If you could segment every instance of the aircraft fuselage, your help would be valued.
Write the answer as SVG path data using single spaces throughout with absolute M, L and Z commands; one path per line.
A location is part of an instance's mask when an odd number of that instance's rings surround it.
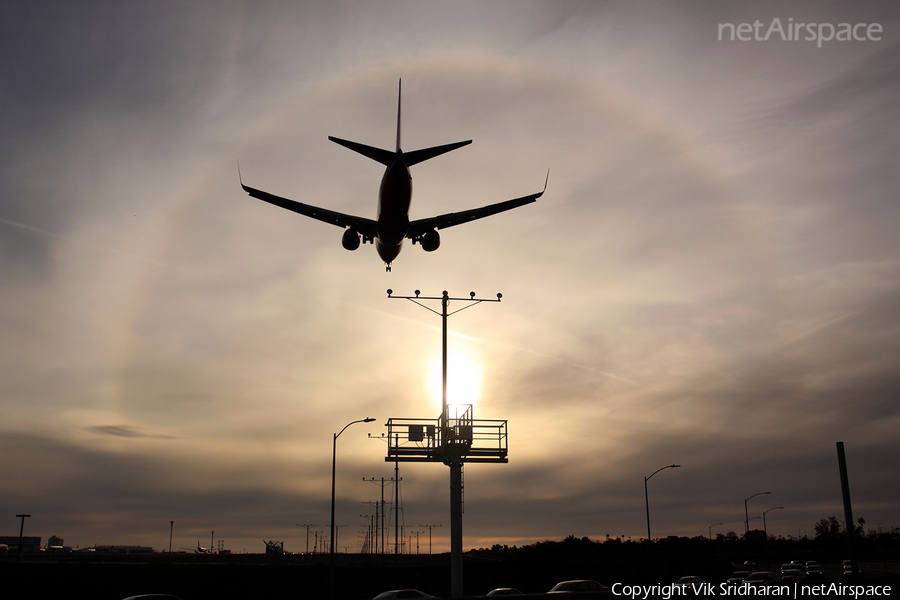
M 409 212 L 412 194 L 412 181 L 409 169 L 400 155 L 391 165 L 387 167 L 380 185 L 377 214 L 377 236 L 375 242 L 376 248 L 379 255 L 385 263 L 390 264 L 399 254 L 409 228 Z

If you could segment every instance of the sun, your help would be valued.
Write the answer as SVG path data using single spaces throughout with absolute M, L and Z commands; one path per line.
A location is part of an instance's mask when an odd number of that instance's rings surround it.
M 480 366 L 470 353 L 463 350 L 448 349 L 447 383 L 447 399 L 449 405 L 475 405 L 480 396 L 482 384 L 482 375 Z M 432 363 L 428 381 L 428 388 L 439 415 L 442 405 L 442 361 L 439 354 Z

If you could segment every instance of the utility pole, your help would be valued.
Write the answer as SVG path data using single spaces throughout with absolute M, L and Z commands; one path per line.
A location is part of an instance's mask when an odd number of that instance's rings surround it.
M 22 547 L 24 527 L 25 518 L 31 517 L 31 514 L 17 514 L 16 517 L 21 519 L 20 532 L 18 545 L 17 552 L 17 563 L 20 562 Z
M 420 533 L 424 533 L 424 530 L 417 530 L 413 532 L 415 534 L 416 538 L 416 555 L 419 555 L 419 535 Z
M 395 461 L 394 494 L 393 507 L 395 524 L 394 522 L 394 543 L 395 565 L 396 567 L 399 563 L 399 513 L 401 509 L 400 494 L 400 483 L 401 479 L 399 476 L 399 461 Z
M 309 535 L 310 527 L 316 526 L 320 526 L 317 524 L 298 524 L 295 526 L 301 527 L 305 527 L 306 529 L 306 554 L 309 554 Z
M 429 535 L 429 555 L 432 554 L 432 528 L 435 527 L 440 527 L 443 525 L 441 524 L 427 524 L 425 525 L 420 525 L 420 526 L 429 528 L 428 529 Z
M 169 550 L 169 554 L 171 554 L 172 550 L 173 529 L 174 525 L 174 521 L 170 521 L 170 533 Z
M 379 546 L 379 520 L 381 516 L 380 511 L 380 501 L 362 501 L 363 504 L 373 505 L 375 508 L 373 538 L 373 554 L 377 554 Z
M 380 553 L 384 555 L 385 535 L 385 509 L 384 490 L 385 486 L 393 483 L 393 479 L 386 480 L 382 476 L 380 482 L 374 478 L 368 479 L 363 478 L 363 481 L 367 481 L 375 484 L 381 486 L 381 506 L 380 515 L 381 521 L 380 528 L 381 532 L 380 545 Z M 376 539 L 376 547 L 378 545 Z
M 360 517 L 370 520 L 366 531 L 364 546 L 364 553 L 374 554 L 375 552 L 374 525 L 375 515 L 362 515 L 361 513 Z
M 337 548 L 338 546 L 339 531 L 340 527 L 346 526 L 346 524 L 335 524 L 334 543 L 334 547 Z

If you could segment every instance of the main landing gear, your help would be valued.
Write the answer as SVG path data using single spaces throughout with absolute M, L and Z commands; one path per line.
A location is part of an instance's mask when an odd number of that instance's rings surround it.
M 391 263 L 385 263 L 386 271 L 387 272 L 391 272 Z

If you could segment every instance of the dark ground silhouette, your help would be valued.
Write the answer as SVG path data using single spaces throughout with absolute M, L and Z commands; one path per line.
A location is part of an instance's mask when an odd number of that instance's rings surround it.
M 465 595 L 477 597 L 496 587 L 515 587 L 530 595 L 548 591 L 556 582 L 571 579 L 593 579 L 606 585 L 671 583 L 684 575 L 698 575 L 715 584 L 725 581 L 746 559 L 756 564 L 756 569 L 777 571 L 784 562 L 816 560 L 825 567 L 826 581 L 842 581 L 841 563 L 846 557 L 845 545 L 839 540 L 795 540 L 773 539 L 754 543 L 721 537 L 715 540 L 683 538 L 660 540 L 652 544 L 611 539 L 600 542 L 574 537 L 519 547 L 496 546 L 465 553 Z M 169 593 L 186 600 L 242 598 L 329 598 L 328 554 L 270 557 L 263 554 L 200 555 L 186 554 L 100 555 L 35 553 L 24 555 L 18 565 L 14 555 L 0 556 L 0 575 L 7 589 L 31 590 L 38 598 L 76 593 L 100 600 L 118 600 L 141 593 Z M 449 595 L 449 554 L 388 556 L 351 554 L 339 556 L 336 574 L 336 599 L 345 600 L 369 599 L 385 589 L 416 588 L 443 598 Z M 864 580 L 900 589 L 900 536 L 858 539 L 857 545 Z

